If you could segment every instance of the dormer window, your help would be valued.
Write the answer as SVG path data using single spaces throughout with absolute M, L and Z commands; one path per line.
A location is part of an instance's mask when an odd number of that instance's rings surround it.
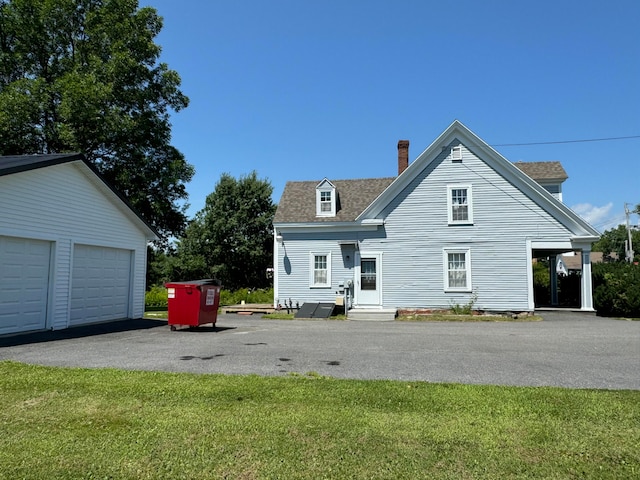
M 326 178 L 316 186 L 316 215 L 323 217 L 332 217 L 336 215 L 336 193 L 335 186 Z
M 331 212 L 332 208 L 332 191 L 320 191 L 320 209 L 321 213 L 325 213 L 327 214 Z

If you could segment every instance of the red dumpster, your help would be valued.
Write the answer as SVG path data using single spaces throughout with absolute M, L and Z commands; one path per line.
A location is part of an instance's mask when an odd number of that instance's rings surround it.
M 165 284 L 168 291 L 168 323 L 172 331 L 176 329 L 176 325 L 185 325 L 191 327 L 209 323 L 215 326 L 217 319 L 217 311 L 219 306 L 220 292 L 221 287 L 219 281 L 212 279 L 201 280 L 182 282 L 173 282 Z

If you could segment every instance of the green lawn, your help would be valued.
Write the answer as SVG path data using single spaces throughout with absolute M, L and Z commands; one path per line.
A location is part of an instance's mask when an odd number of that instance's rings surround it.
M 61 479 L 70 478 L 159 479 L 364 478 L 368 479 L 465 478 L 558 478 L 640 478 L 640 391 L 610 391 L 456 385 L 392 381 L 348 381 L 321 377 L 313 374 L 275 378 L 53 368 L 0 361 L 0 479 Z

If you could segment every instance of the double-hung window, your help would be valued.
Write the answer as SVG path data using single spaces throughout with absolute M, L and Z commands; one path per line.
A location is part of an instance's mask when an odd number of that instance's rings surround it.
M 444 283 L 445 291 L 462 291 L 466 292 L 472 290 L 471 277 L 471 261 L 469 249 L 445 249 L 443 257 L 444 267 Z
M 312 287 L 327 288 L 331 286 L 331 253 L 310 253 L 310 286 Z
M 473 215 L 472 190 L 470 185 L 447 185 L 448 224 L 473 224 Z
M 328 214 L 332 212 L 332 191 L 320 191 L 320 212 Z

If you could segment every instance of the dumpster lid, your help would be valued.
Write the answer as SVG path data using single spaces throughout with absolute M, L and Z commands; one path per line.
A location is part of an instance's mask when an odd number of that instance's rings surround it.
M 208 285 L 221 286 L 221 282 L 216 279 L 201 279 L 199 280 L 187 281 L 169 282 L 164 285 L 168 287 L 171 285 L 190 285 L 195 286 Z

